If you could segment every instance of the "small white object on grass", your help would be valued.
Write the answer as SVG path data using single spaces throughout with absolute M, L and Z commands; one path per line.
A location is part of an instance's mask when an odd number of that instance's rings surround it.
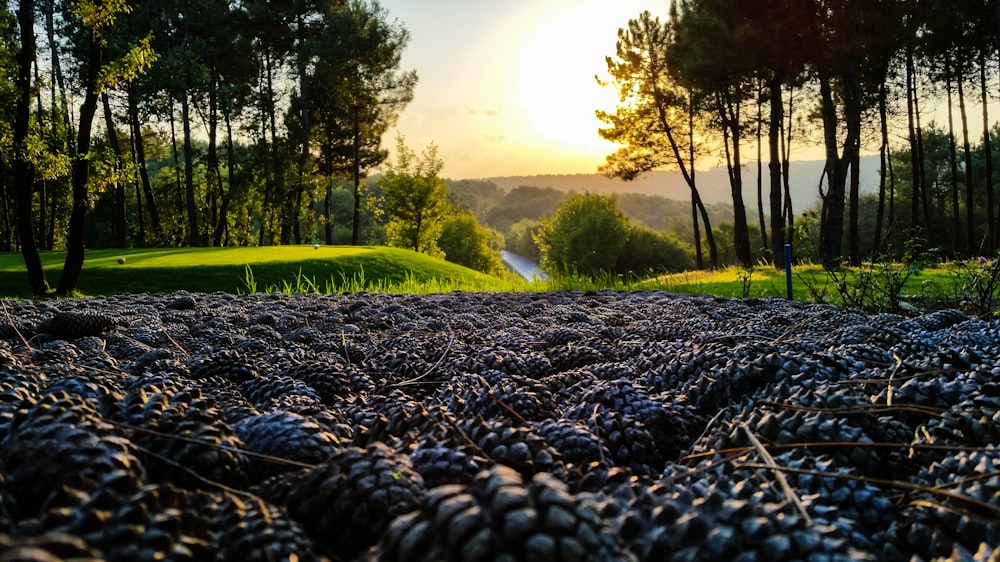
M 117 259 L 118 264 L 124 264 L 126 261 L 125 257 L 121 256 Z
M 320 245 L 318 243 L 314 243 L 313 246 L 314 249 L 319 249 Z

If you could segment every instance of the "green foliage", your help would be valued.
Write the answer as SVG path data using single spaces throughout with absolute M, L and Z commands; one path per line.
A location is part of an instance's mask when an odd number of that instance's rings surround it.
M 536 241 L 541 232 L 541 223 L 536 220 L 524 218 L 513 224 L 510 229 L 510 233 L 505 237 L 507 249 L 513 252 L 536 262 L 541 259 L 541 252 Z
M 566 200 L 571 194 L 549 187 L 543 188 L 539 187 L 522 185 L 513 189 L 505 195 L 486 212 L 485 219 L 486 224 L 509 235 L 512 225 L 523 219 L 539 220 L 553 215 L 561 202 Z
M 443 252 L 446 260 L 489 274 L 499 274 L 504 268 L 499 252 L 505 243 L 501 232 L 480 225 L 473 216 L 465 213 L 456 213 L 447 217 L 443 223 L 438 245 Z
M 148 35 L 130 48 L 121 58 L 109 62 L 102 67 L 98 79 L 98 88 L 101 92 L 117 88 L 124 83 L 130 83 L 137 79 L 143 72 L 151 67 L 158 57 L 151 45 L 151 35 Z
M 551 275 L 563 275 L 573 272 L 585 276 L 613 270 L 625 246 L 628 236 L 628 223 L 612 197 L 588 194 L 575 196 L 560 204 L 553 218 L 543 221 L 537 241 L 541 251 L 541 267 Z
M 983 318 L 994 317 L 1000 313 L 1000 267 L 1000 254 L 991 258 L 981 256 L 952 263 L 948 269 L 953 287 L 954 302 L 950 303 L 967 312 Z
M 419 156 L 406 147 L 403 136 L 398 136 L 395 161 L 378 181 L 385 200 L 385 210 L 389 219 L 386 228 L 386 235 L 390 245 L 409 249 L 431 255 L 439 255 L 440 249 L 437 244 L 447 209 L 447 186 L 438 175 L 444 164 L 437 156 L 437 147 L 431 143 Z
M 620 274 L 635 273 L 648 273 L 679 272 L 694 268 L 693 248 L 668 234 L 656 231 L 640 225 L 630 224 L 628 230 L 628 237 L 621 253 L 615 265 L 615 271 Z
M 445 179 L 448 186 L 448 202 L 453 206 L 465 209 L 479 220 L 484 220 L 488 211 L 502 200 L 505 195 L 494 182 L 485 180 L 473 180 L 469 179 L 459 180 L 453 180 Z

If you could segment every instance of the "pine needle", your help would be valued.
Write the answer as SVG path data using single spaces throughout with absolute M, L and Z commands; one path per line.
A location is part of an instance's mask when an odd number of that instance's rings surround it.
M 805 521 L 807 525 L 812 525 L 812 520 L 801 500 L 788 483 L 784 475 L 781 471 L 781 467 L 776 463 L 771 455 L 745 424 L 743 424 L 742 428 L 758 453 L 764 460 L 766 465 L 773 473 L 784 493 L 797 509 Z

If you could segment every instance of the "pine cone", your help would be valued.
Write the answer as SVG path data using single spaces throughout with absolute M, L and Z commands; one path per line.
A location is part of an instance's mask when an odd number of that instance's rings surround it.
M 249 471 L 252 481 L 260 481 L 270 476 L 298 469 L 304 464 L 311 465 L 318 465 L 330 458 L 339 448 L 340 440 L 312 420 L 293 413 L 276 412 L 244 418 L 233 425 L 233 431 L 242 441 L 246 450 L 256 454 L 249 462 Z M 261 457 L 269 457 L 273 460 Z
M 567 491 L 565 485 L 546 474 L 537 475 L 525 484 L 518 473 L 507 467 L 498 466 L 480 473 L 469 486 L 447 485 L 431 490 L 422 509 L 395 519 L 375 551 L 377 559 L 388 561 L 430 561 L 434 560 L 484 562 L 505 560 L 594 561 L 631 561 L 635 559 L 623 546 L 621 540 L 590 504 L 575 498 Z
M 106 314 L 93 312 L 59 312 L 52 317 L 40 322 L 36 328 L 37 332 L 50 335 L 56 338 L 68 340 L 88 336 L 98 336 L 115 328 L 119 323 L 111 316 Z
M 342 449 L 321 466 L 298 473 L 289 473 L 287 485 L 259 490 L 265 499 L 284 506 L 292 517 L 304 527 L 333 554 L 343 559 L 352 559 L 377 541 L 393 519 L 416 509 L 421 505 L 425 492 L 423 480 L 411 465 L 407 457 L 395 453 L 383 445 L 376 444 L 365 449 L 350 447 Z

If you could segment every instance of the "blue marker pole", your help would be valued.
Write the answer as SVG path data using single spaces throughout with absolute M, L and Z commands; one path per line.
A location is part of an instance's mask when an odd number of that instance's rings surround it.
M 792 300 L 793 298 L 792 271 L 792 257 L 791 244 L 786 243 L 784 246 L 784 260 L 786 277 L 787 299 Z

